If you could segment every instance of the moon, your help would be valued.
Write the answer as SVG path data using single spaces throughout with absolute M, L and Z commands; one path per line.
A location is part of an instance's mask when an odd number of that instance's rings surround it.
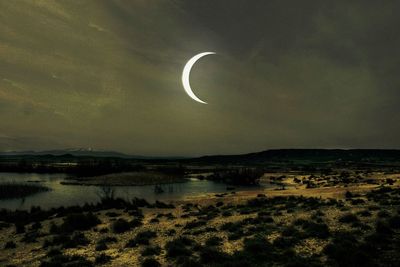
M 203 52 L 196 55 L 189 60 L 186 64 L 183 70 L 182 77 L 182 83 L 185 90 L 188 95 L 194 100 L 198 102 L 203 104 L 207 104 L 207 102 L 205 102 L 198 98 L 193 92 L 190 85 L 190 72 L 194 64 L 201 58 L 207 55 L 217 54 L 214 52 Z

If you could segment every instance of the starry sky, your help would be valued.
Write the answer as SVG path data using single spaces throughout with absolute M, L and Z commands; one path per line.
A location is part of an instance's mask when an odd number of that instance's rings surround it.
M 219 0 L 50 0 L 27 0 L 11 1 L 1 0 L 0 5 L 0 150 L 39 150 L 88 147 L 98 150 L 110 150 L 139 155 L 176 156 L 243 153 L 275 148 L 400 148 L 400 74 L 400 28 L 400 1 L 351 1 Z M 209 103 L 205 106 L 190 99 L 181 85 L 181 73 L 186 61 L 196 54 L 205 51 L 213 51 L 218 54 L 202 58 L 192 69 L 191 84 L 196 96 Z

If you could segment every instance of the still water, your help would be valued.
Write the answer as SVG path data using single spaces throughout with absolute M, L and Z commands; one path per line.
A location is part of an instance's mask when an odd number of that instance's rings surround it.
M 68 185 L 62 185 L 61 182 L 68 176 L 64 174 L 5 173 L 0 173 L 0 182 L 27 182 L 40 184 L 51 188 L 51 191 L 35 194 L 22 199 L 0 200 L 0 208 L 14 209 L 28 209 L 32 206 L 39 206 L 46 209 L 47 208 L 63 206 L 80 205 L 87 203 L 95 203 L 99 201 L 99 196 L 100 188 L 96 186 Z M 157 200 L 165 201 L 170 200 L 177 200 L 189 196 L 193 196 L 204 193 L 217 193 L 228 192 L 225 184 L 204 180 L 199 180 L 191 177 L 186 183 L 176 183 L 161 185 L 165 193 L 157 194 L 154 190 L 154 185 L 136 186 L 114 186 L 116 196 L 129 200 L 135 197 L 139 198 L 143 198 L 150 202 Z M 259 190 L 260 186 L 252 187 L 235 187 L 235 191 L 252 190 Z

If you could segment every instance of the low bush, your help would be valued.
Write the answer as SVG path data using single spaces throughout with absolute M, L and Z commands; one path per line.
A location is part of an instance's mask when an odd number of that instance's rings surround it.
M 143 267 L 160 267 L 161 265 L 156 259 L 152 258 L 148 258 L 144 260 L 141 265 Z
M 324 239 L 328 238 L 330 236 L 330 232 L 328 227 L 327 224 L 323 223 L 308 222 L 304 224 L 303 224 L 302 228 L 305 232 L 305 237 L 307 238 L 312 237 Z
M 222 242 L 223 241 L 222 238 L 215 236 L 208 238 L 205 243 L 206 246 L 219 246 Z
M 400 216 L 398 215 L 396 215 L 392 217 L 387 221 L 389 222 L 389 226 L 394 229 L 400 229 Z
M 30 232 L 28 232 L 24 234 L 24 236 L 21 240 L 22 242 L 27 243 L 33 243 L 37 242 L 37 238 L 41 235 L 38 232 L 34 231 Z
M 190 256 L 192 255 L 192 251 L 189 247 L 194 244 L 193 240 L 189 239 L 186 237 L 181 237 L 174 240 L 168 242 L 165 246 L 166 251 L 167 253 L 167 257 L 174 258 L 176 258 L 182 256 Z
M 106 253 L 101 253 L 101 254 L 96 256 L 95 259 L 95 263 L 96 265 L 100 265 L 110 262 L 112 258 L 111 257 L 111 256 L 104 254 Z
M 364 211 L 360 211 L 358 214 L 363 217 L 368 217 L 372 216 L 372 213 L 368 210 L 362 210 Z
M 263 175 L 264 174 L 264 170 L 263 169 L 253 168 L 241 168 L 239 169 L 234 169 L 223 171 L 217 171 L 215 172 L 211 175 L 207 177 L 207 179 L 215 181 L 219 181 L 234 185 L 254 185 L 258 184 L 260 179 Z
M 106 243 L 100 242 L 97 244 L 96 245 L 95 250 L 98 251 L 103 251 L 107 249 L 108 249 L 108 247 Z
M 124 219 L 120 218 L 118 219 L 112 223 L 111 228 L 112 232 L 119 234 L 119 233 L 123 233 L 130 230 L 131 228 L 131 224 L 127 221 Z
M 81 231 L 88 230 L 101 223 L 97 216 L 90 212 L 86 214 L 80 214 L 76 213 L 67 215 L 63 220 L 62 224 L 57 227 L 54 223 L 51 227 L 50 232 L 55 233 L 71 233 L 75 231 Z
M 12 249 L 16 248 L 16 246 L 15 242 L 11 241 L 9 241 L 5 243 L 4 249 Z
M 137 244 L 146 245 L 148 245 L 150 240 L 151 239 L 156 237 L 157 236 L 156 232 L 152 231 L 143 231 L 138 233 L 135 238 Z
M 184 229 L 191 229 L 200 227 L 206 225 L 206 221 L 200 220 L 195 220 L 193 221 L 187 222 L 185 226 L 184 225 Z
M 60 254 L 54 256 L 47 260 L 42 261 L 40 265 L 40 267 L 92 267 L 93 263 L 85 258 L 81 256 L 77 255 L 68 256 L 66 255 Z
M 42 228 L 42 224 L 39 222 L 35 222 L 31 225 L 30 230 L 38 230 Z
M 120 216 L 122 215 L 120 213 L 112 212 L 106 212 L 105 215 L 111 218 L 114 218 Z
M 152 256 L 159 255 L 161 252 L 161 247 L 157 246 L 149 246 L 151 247 L 147 247 L 142 251 L 141 255 L 144 256 Z
M 337 233 L 332 242 L 325 247 L 324 252 L 328 255 L 329 259 L 335 262 L 337 266 L 375 266 L 370 254 L 365 251 L 357 240 L 352 234 L 344 232 L 344 233 Z
M 48 239 L 44 241 L 43 247 L 56 246 L 60 246 L 64 248 L 74 248 L 80 246 L 84 246 L 90 243 L 83 233 L 79 232 L 75 232 L 72 236 L 64 234 L 54 236 L 52 239 Z
M 359 222 L 359 221 L 358 217 L 354 214 L 350 213 L 348 213 L 344 215 L 339 218 L 339 222 L 344 223 L 352 223 Z
M 377 215 L 379 218 L 388 218 L 390 217 L 390 213 L 389 212 L 385 210 L 382 210 L 378 212 Z
M 199 252 L 200 258 L 200 262 L 209 266 L 211 265 L 211 266 L 224 263 L 229 259 L 229 255 L 221 251 L 214 247 L 202 247 Z
M 21 223 L 15 223 L 15 233 L 18 234 L 25 233 L 25 225 Z

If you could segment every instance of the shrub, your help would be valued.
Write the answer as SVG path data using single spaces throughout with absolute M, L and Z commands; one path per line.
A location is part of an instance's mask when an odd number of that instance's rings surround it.
M 208 238 L 205 243 L 206 246 L 219 246 L 223 240 L 222 239 L 222 238 L 215 236 Z
M 389 235 L 393 233 L 393 231 L 392 231 L 387 223 L 383 221 L 379 220 L 378 220 L 376 224 L 376 233 L 384 235 Z
M 206 221 L 198 220 L 193 220 L 195 221 L 188 222 L 184 227 L 184 229 L 191 229 L 200 227 L 206 225 Z
M 138 233 L 135 238 L 135 242 L 138 244 L 143 245 L 149 245 L 150 240 L 153 238 L 157 237 L 157 233 L 153 231 L 147 230 L 148 231 L 143 231 Z
M 221 215 L 224 217 L 227 217 L 232 216 L 232 212 L 228 210 L 224 211 L 223 211 Z
M 228 184 L 239 185 L 254 185 L 258 184 L 260 179 L 264 173 L 265 172 L 261 169 L 247 168 L 242 168 L 238 169 L 234 169 L 226 171 L 218 171 L 211 175 L 207 177 L 207 179 L 216 181 L 220 181 L 224 182 Z
M 176 258 L 180 256 L 191 256 L 192 252 L 188 247 L 192 245 L 193 241 L 185 237 L 181 237 L 174 240 L 167 242 L 165 248 L 167 252 L 167 257 L 174 258 Z
M 169 236 L 175 235 L 176 234 L 176 230 L 174 229 L 170 229 L 166 231 L 166 234 Z
M 223 263 L 228 260 L 228 255 L 220 251 L 214 247 L 202 247 L 200 250 L 200 261 L 205 264 L 210 265 L 218 263 Z
M 4 247 L 4 249 L 12 249 L 16 248 L 16 246 L 15 242 L 11 241 L 10 241 L 6 242 L 6 243 Z
M 350 213 L 344 215 L 339 218 L 339 222 L 344 223 L 352 223 L 359 222 L 359 221 L 358 217 L 354 214 Z
M 131 224 L 127 221 L 124 219 L 120 218 L 118 219 L 112 223 L 111 228 L 114 233 L 122 233 L 130 230 L 131 228 Z
M 115 237 L 109 236 L 110 237 L 105 237 L 99 240 L 98 242 L 101 243 L 113 243 L 117 242 L 117 239 Z
M 370 254 L 363 250 L 359 243 L 354 236 L 348 233 L 338 233 L 334 238 L 332 242 L 325 247 L 324 251 L 330 259 L 335 261 L 337 266 L 374 266 L 373 261 L 371 258 Z
M 75 267 L 91 267 L 94 265 L 90 261 L 83 257 L 78 255 L 74 255 L 70 256 L 64 255 L 60 254 L 62 255 L 56 255 L 53 257 L 46 261 L 42 261 L 40 265 L 40 267 L 58 267 L 62 266 Z
M 38 232 L 27 232 L 21 240 L 22 242 L 27 243 L 33 243 L 37 242 L 37 239 L 39 236 Z
M 39 222 L 34 222 L 31 226 L 31 228 L 29 229 L 33 230 L 37 230 L 42 228 L 42 224 Z
M 102 251 L 107 249 L 108 248 L 107 244 L 110 243 L 118 242 L 116 241 L 118 240 L 114 237 L 105 237 L 101 239 L 100 239 L 97 244 L 95 248 L 97 252 L 98 251 Z
M 48 257 L 52 257 L 57 255 L 61 255 L 62 253 L 59 249 L 53 248 L 54 249 L 50 249 L 47 253 L 46 256 Z
M 346 191 L 345 196 L 345 198 L 349 199 L 347 198 L 352 198 L 353 196 L 353 195 L 350 191 Z
M 160 267 L 161 265 L 156 259 L 152 258 L 149 258 L 145 259 L 142 263 L 142 267 Z
M 371 212 L 367 210 L 362 210 L 364 211 L 361 211 L 360 210 L 359 215 L 363 217 L 368 217 L 372 216 L 372 213 Z
M 2 228 L 6 228 L 10 227 L 10 224 L 5 222 L 0 222 L 0 230 L 4 229 Z
M 15 233 L 18 234 L 25 233 L 25 225 L 20 223 L 16 223 L 15 226 Z
M 391 228 L 396 229 L 400 229 L 400 216 L 398 215 L 394 216 L 389 219 L 389 224 Z
M 95 259 L 95 264 L 104 264 L 110 261 L 111 261 L 111 256 L 104 254 L 106 253 L 101 253 L 101 254 L 96 256 Z
M 151 247 L 147 247 L 142 251 L 141 255 L 144 256 L 150 256 L 159 255 L 161 252 L 161 247 L 157 246 L 149 246 Z
M 270 256 L 273 249 L 270 243 L 264 238 L 260 236 L 255 236 L 257 237 L 249 238 L 245 238 L 244 243 L 243 252 L 249 255 L 251 255 L 251 258 L 256 258 L 261 259 L 266 258 Z
M 330 234 L 328 226 L 324 223 L 320 223 L 308 222 L 304 224 L 303 225 L 302 227 L 305 232 L 306 237 L 314 237 L 323 239 L 328 238 Z
M 105 215 L 111 218 L 114 218 L 120 216 L 121 214 L 114 212 L 106 212 Z
M 221 230 L 231 232 L 235 232 L 241 230 L 242 226 L 240 222 L 236 223 L 230 222 L 226 222 L 228 223 L 224 223 L 220 228 Z
M 107 249 L 108 247 L 106 243 L 100 242 L 96 245 L 95 250 L 98 251 L 103 251 Z
M 157 236 L 156 232 L 152 231 L 141 231 L 143 232 L 139 232 L 134 239 L 136 244 L 145 245 L 149 245 L 149 243 L 150 239 L 155 238 Z
M 64 234 L 54 236 L 53 238 L 49 240 L 45 240 L 43 247 L 54 246 L 61 246 L 64 248 L 74 248 L 79 246 L 83 246 L 89 244 L 89 240 L 87 239 L 83 233 L 78 232 L 76 233 L 75 233 L 71 236 Z
M 216 207 L 221 207 L 225 204 L 221 201 L 220 201 L 216 203 Z
M 385 210 L 382 210 L 378 212 L 377 215 L 379 218 L 386 218 L 390 217 L 390 213 L 389 212 Z
M 100 228 L 99 231 L 99 233 L 108 233 L 109 231 L 109 229 L 107 228 Z
M 97 216 L 90 212 L 86 214 L 70 214 L 66 216 L 63 220 L 63 223 L 59 226 L 58 230 L 61 232 L 65 232 L 68 233 L 72 232 L 76 230 L 88 230 L 97 225 L 101 222 L 100 221 Z

